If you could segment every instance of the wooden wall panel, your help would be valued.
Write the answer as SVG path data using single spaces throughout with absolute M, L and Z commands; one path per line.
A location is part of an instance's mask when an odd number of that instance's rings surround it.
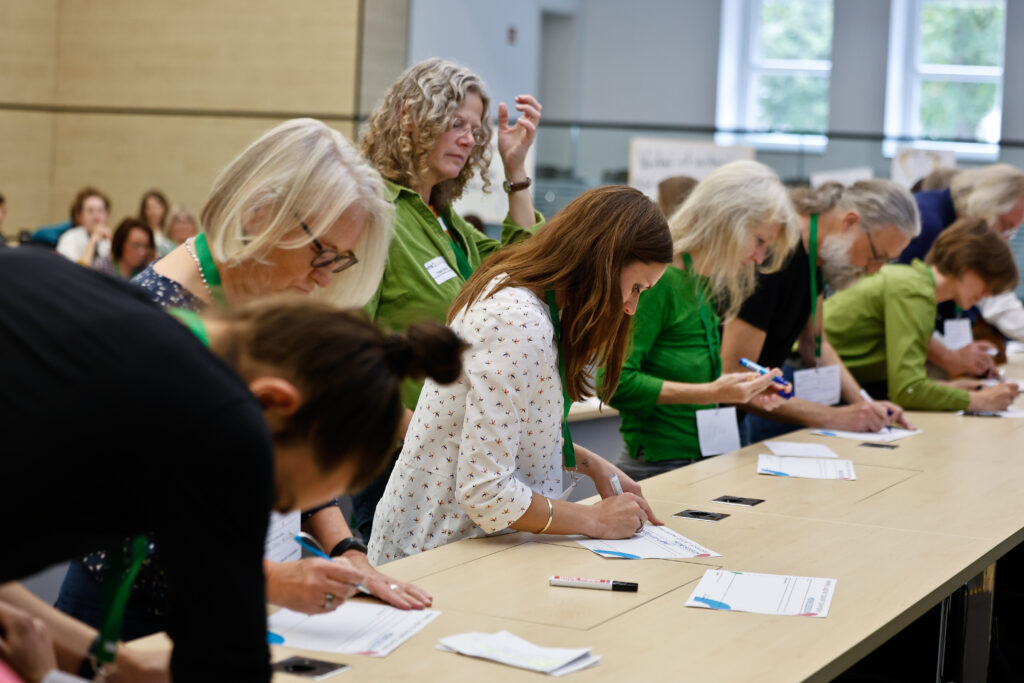
M 172 203 L 183 203 L 198 214 L 219 171 L 261 134 L 281 122 L 280 120 L 218 117 L 184 117 L 76 114 L 57 116 L 54 142 L 56 151 L 50 208 L 52 214 L 62 216 L 75 193 L 84 184 L 94 184 L 109 195 L 112 201 L 111 227 L 123 217 L 136 212 L 142 193 L 153 187 L 161 189 Z M 347 136 L 351 133 L 351 124 L 328 123 Z
M 57 0 L 0 0 L 0 102 L 13 102 L 49 103 L 54 96 L 56 59 Z
M 277 112 L 281 111 L 353 114 L 359 0 L 303 0 L 295 3 L 276 0 L 162 0 L 158 2 L 131 0 L 61 0 L 58 36 L 57 100 L 68 105 L 133 106 Z
M 5 235 L 12 239 L 22 229 L 33 229 L 50 221 L 50 185 L 52 168 L 54 115 L 45 113 L 0 111 L 0 191 L 5 197 L 8 210 L 3 229 Z M 62 218 L 64 211 L 53 222 Z
M 409 0 L 366 0 L 362 20 L 362 46 L 360 62 L 360 89 L 359 114 L 369 114 L 390 85 L 406 67 L 408 48 L 408 30 Z

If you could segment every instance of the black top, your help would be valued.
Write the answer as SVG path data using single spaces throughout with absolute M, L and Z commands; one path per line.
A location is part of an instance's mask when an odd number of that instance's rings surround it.
M 809 258 L 801 240 L 787 262 L 780 271 L 769 274 L 758 273 L 756 290 L 743 304 L 737 317 L 766 333 L 766 337 L 757 363 L 767 367 L 778 367 L 785 361 L 809 318 L 811 307 Z M 819 294 L 825 290 L 820 266 L 817 272 Z M 740 368 L 722 369 L 728 372 L 737 372 Z M 818 315 L 823 315 L 819 308 Z
M 0 254 L 0 440 L 0 518 L 3 522 L 0 582 L 17 579 L 64 560 L 116 544 L 128 535 L 144 533 L 159 543 L 170 584 L 168 631 L 175 643 L 171 672 L 175 680 L 270 680 L 262 559 L 268 515 L 273 499 L 273 445 L 259 405 L 235 372 L 210 353 L 188 330 L 132 286 L 77 265 L 55 254 L 20 249 Z M 217 645 L 218 657 L 209 656 L 212 643 Z

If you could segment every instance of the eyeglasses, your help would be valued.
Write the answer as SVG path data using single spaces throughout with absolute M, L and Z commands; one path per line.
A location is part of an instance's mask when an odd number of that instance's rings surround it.
M 325 248 L 313 234 L 308 226 L 301 220 L 299 220 L 300 225 L 307 234 L 312 239 L 312 247 L 316 253 L 309 265 L 314 268 L 322 268 L 331 267 L 332 273 L 338 273 L 358 263 L 358 259 L 352 250 L 348 250 L 344 253 L 340 253 L 333 249 Z
M 457 133 L 457 137 L 461 138 L 466 132 L 470 133 L 476 146 L 483 145 L 486 141 L 487 135 L 482 127 L 472 127 L 469 122 L 459 117 L 455 117 L 452 121 L 449 129 Z
M 861 222 L 861 226 L 865 233 L 872 255 L 872 257 L 869 262 L 872 263 L 877 263 L 888 264 L 897 262 L 897 257 L 880 256 L 874 244 L 869 230 Z

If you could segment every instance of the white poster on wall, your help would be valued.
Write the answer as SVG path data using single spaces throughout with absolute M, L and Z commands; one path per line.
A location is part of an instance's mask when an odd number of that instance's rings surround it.
M 873 170 L 869 165 L 849 168 L 837 169 L 815 172 L 810 174 L 810 181 L 812 188 L 816 188 L 827 182 L 837 182 L 845 186 L 849 186 L 861 180 L 865 180 L 873 178 Z
M 716 168 L 732 161 L 754 159 L 754 148 L 740 146 L 726 147 L 703 142 L 673 139 L 647 138 L 631 138 L 628 171 L 628 184 L 640 190 L 653 199 L 657 200 L 657 186 L 662 180 L 674 176 L 685 175 L 701 180 Z
M 501 224 L 509 210 L 508 196 L 503 189 L 502 184 L 505 179 L 503 167 L 497 147 L 497 126 L 495 122 L 491 145 L 491 161 L 488 172 L 490 185 L 486 193 L 483 189 L 483 182 L 477 172 L 468 182 L 461 198 L 454 202 L 453 208 L 461 216 L 472 214 L 478 215 L 485 224 Z M 525 191 L 533 194 L 536 186 L 535 169 L 535 141 L 529 150 L 525 161 L 527 176 L 533 179 L 533 185 Z
M 920 149 L 909 147 L 900 147 L 892 160 L 891 171 L 891 180 L 909 189 L 919 180 L 938 168 L 955 166 L 955 159 L 954 152 L 950 150 L 942 150 Z

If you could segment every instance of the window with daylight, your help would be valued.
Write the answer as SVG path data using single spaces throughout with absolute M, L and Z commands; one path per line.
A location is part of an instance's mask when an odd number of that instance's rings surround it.
M 886 135 L 925 139 L 913 144 L 924 147 L 953 148 L 959 155 L 983 159 L 996 157 L 1000 140 L 1006 17 L 1006 0 L 893 0 L 887 92 Z M 886 153 L 891 154 L 900 143 L 888 140 Z
M 823 146 L 827 140 L 833 28 L 833 0 L 724 0 L 718 98 L 716 120 L 718 127 L 723 129 L 757 131 L 756 135 L 732 136 L 735 141 L 749 142 L 759 146 Z

